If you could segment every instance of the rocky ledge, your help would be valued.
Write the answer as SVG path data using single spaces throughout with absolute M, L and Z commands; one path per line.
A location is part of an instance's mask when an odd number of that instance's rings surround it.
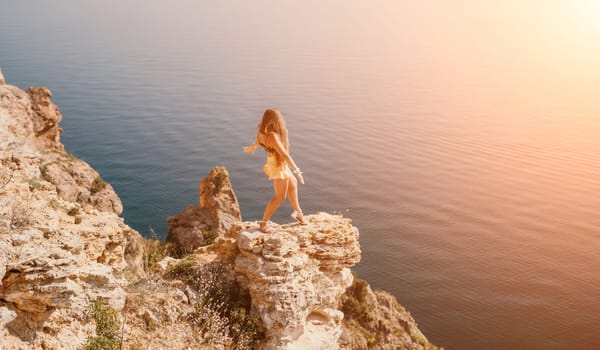
M 305 215 L 307 225 L 292 224 L 274 225 L 270 233 L 263 233 L 258 228 L 258 222 L 240 222 L 209 245 L 199 248 L 187 257 L 193 256 L 195 267 L 220 264 L 228 279 L 234 279 L 242 290 L 248 293 L 252 312 L 259 316 L 264 333 L 264 339 L 258 348 L 266 350 L 283 350 L 306 349 L 322 350 L 339 349 L 436 349 L 419 330 L 414 319 L 390 294 L 382 291 L 373 292 L 368 283 L 352 274 L 350 268 L 360 261 L 359 231 L 352 224 L 350 219 L 326 213 Z M 167 259 L 162 265 L 175 264 L 181 264 L 181 260 Z
M 332 349 L 339 348 L 338 341 L 342 331 L 343 314 L 339 309 L 340 300 L 346 289 L 352 285 L 353 277 L 349 268 L 360 261 L 360 248 L 358 242 L 358 230 L 352 226 L 350 220 L 342 217 L 322 213 L 306 216 L 307 226 L 301 226 L 296 224 L 279 226 L 267 235 L 259 231 L 254 224 L 243 224 L 242 229 L 238 236 L 237 243 L 240 253 L 235 260 L 235 270 L 236 276 L 242 287 L 249 290 L 253 308 L 260 316 L 265 326 L 267 339 L 266 349 Z
M 349 269 L 360 261 L 359 231 L 348 218 L 323 212 L 305 216 L 307 226 L 294 223 L 271 226 L 271 232 L 263 233 L 258 228 L 258 222 L 232 222 L 231 218 L 239 215 L 237 202 L 226 169 L 217 167 L 200 184 L 200 194 L 212 193 L 217 198 L 225 199 L 207 208 L 202 199 L 199 206 L 189 206 L 175 217 L 169 218 L 171 242 L 181 242 L 180 236 L 192 241 L 206 240 L 206 233 L 224 225 L 218 220 L 200 220 L 204 216 L 188 214 L 212 211 L 211 218 L 222 218 L 230 228 L 221 231 L 215 240 L 198 248 L 182 260 L 167 258 L 160 263 L 173 269 L 192 257 L 195 270 L 217 265 L 221 267 L 222 279 L 235 281 L 237 285 L 248 296 L 250 312 L 258 316 L 265 337 L 256 344 L 259 349 L 278 350 L 311 349 L 315 350 L 344 349 L 436 349 L 419 330 L 414 319 L 389 293 L 372 290 L 367 282 L 356 277 Z
M 238 204 L 227 171 L 217 167 L 200 184 L 200 203 L 169 219 L 170 230 L 167 243 L 144 239 L 123 222 L 121 202 L 111 186 L 85 162 L 66 152 L 60 141 L 60 111 L 50 100 L 51 94 L 47 88 L 30 88 L 25 91 L 6 84 L 0 71 L 0 349 L 9 349 L 396 349 L 435 349 L 418 329 L 413 318 L 387 292 L 373 292 L 367 283 L 353 275 L 350 268 L 360 261 L 359 231 L 348 218 L 322 213 L 306 216 L 308 225 L 289 224 L 273 225 L 273 232 L 266 234 L 259 231 L 257 222 L 242 222 Z

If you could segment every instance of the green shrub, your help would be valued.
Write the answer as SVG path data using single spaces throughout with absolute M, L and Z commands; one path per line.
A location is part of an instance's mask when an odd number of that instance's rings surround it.
M 118 339 L 109 338 L 104 336 L 97 336 L 86 339 L 87 341 L 81 350 L 120 350 L 121 344 Z
M 7 216 L 9 223 L 9 227 L 14 229 L 28 225 L 32 222 L 32 215 L 33 209 L 30 205 L 31 196 L 29 195 L 24 199 L 18 200 L 14 199 L 10 206 L 8 208 Z
M 246 307 L 238 307 L 230 311 L 229 316 L 230 323 L 229 324 L 230 334 L 233 340 L 234 349 L 251 349 L 254 344 L 259 340 L 264 338 L 264 333 L 262 321 L 258 315 L 249 313 Z
M 91 312 L 92 316 L 96 322 L 96 331 L 97 335 L 101 336 L 105 336 L 111 338 L 117 337 L 119 330 L 118 315 L 117 311 L 105 303 L 103 300 L 99 299 L 91 303 Z
M 378 344 L 377 339 L 375 336 L 374 336 L 370 336 L 367 340 L 367 344 L 369 348 L 373 347 Z
M 150 238 L 144 238 L 144 267 L 146 270 L 158 262 L 169 256 L 180 259 L 188 255 L 192 252 L 192 249 L 183 247 L 178 247 L 174 242 L 169 242 L 161 243 L 156 233 L 152 227 L 149 227 L 149 234 Z
M 90 189 L 90 193 L 93 195 L 103 190 L 107 185 L 107 183 L 99 176 L 97 176 L 92 183 Z
M 119 350 L 121 346 L 121 340 L 118 338 L 119 332 L 118 312 L 108 305 L 103 300 L 99 299 L 90 303 L 90 313 L 96 324 L 96 336 L 89 337 L 81 350 Z
M 214 182 L 213 195 L 215 195 L 221 190 L 227 176 L 226 171 L 223 169 L 218 169 L 218 173 L 216 174 L 214 178 Z
M 166 242 L 164 245 L 168 256 L 175 257 L 173 258 L 181 259 L 186 257 L 194 251 L 191 247 L 187 247 L 177 246 L 175 243 L 171 242 Z
M 258 316 L 250 313 L 251 301 L 247 290 L 242 290 L 223 263 L 214 263 L 198 266 L 193 255 L 190 255 L 169 269 L 165 277 L 180 279 L 200 293 L 195 307 L 195 311 L 189 316 L 189 320 L 198 330 L 207 339 L 229 337 L 232 341 L 232 348 L 237 350 L 250 349 L 258 341 L 264 338 L 262 321 Z
M 144 268 L 147 269 L 151 267 L 155 264 L 163 259 L 166 255 L 160 241 L 152 239 L 144 239 Z
M 42 186 L 41 183 L 37 181 L 34 179 L 30 179 L 28 180 L 29 190 L 33 192 L 34 191 L 38 190 L 43 187 Z
M 208 228 L 202 230 L 202 234 L 204 239 L 204 243 L 207 245 L 212 244 L 214 241 L 219 235 L 219 230 L 215 228 Z
M 168 269 L 164 277 L 171 279 L 177 279 L 181 280 L 194 288 L 198 288 L 196 280 L 199 278 L 195 275 L 199 272 L 196 271 L 196 263 L 195 259 L 193 255 L 188 255 L 176 264 Z
M 48 171 L 48 164 L 44 164 L 44 165 L 39 166 L 39 168 L 41 176 L 42 179 L 51 182 L 50 177 Z
M 372 322 L 375 318 L 372 314 L 371 307 L 368 303 L 367 297 L 368 291 L 368 283 L 354 275 L 354 279 L 352 285 L 347 290 L 344 296 L 341 310 L 344 314 L 346 318 L 357 320 L 359 323 Z
M 144 265 L 144 269 L 147 270 L 155 264 L 165 258 L 168 254 L 168 248 L 166 244 L 162 245 L 156 233 L 151 226 L 149 228 L 150 238 L 143 238 L 144 252 L 143 251 Z

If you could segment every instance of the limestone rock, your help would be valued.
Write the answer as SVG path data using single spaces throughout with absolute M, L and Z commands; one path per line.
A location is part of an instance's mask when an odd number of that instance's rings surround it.
M 190 252 L 196 248 L 205 245 L 207 240 L 205 237 L 211 234 L 213 222 L 208 212 L 204 209 L 197 206 L 188 206 L 185 210 L 175 216 L 169 217 L 167 220 L 169 228 L 166 241 L 174 243 L 179 248 Z
M 233 226 L 241 221 L 241 215 L 238 201 L 231 184 L 227 170 L 222 167 L 215 167 L 208 176 L 200 181 L 200 206 L 189 206 L 179 214 L 168 218 L 169 231 L 166 240 L 189 252 L 212 241 L 218 235 L 222 235 L 230 230 Z
M 239 223 L 242 219 L 239 204 L 231 183 L 228 171 L 223 167 L 214 167 L 208 177 L 201 180 L 199 184 L 200 194 L 200 200 L 199 207 L 211 210 L 220 229 L 227 231 L 235 224 Z
M 354 282 L 342 297 L 342 309 L 345 315 L 342 334 L 339 341 L 341 350 L 366 350 L 370 349 L 393 350 L 401 349 L 422 350 L 437 350 L 441 349 L 430 343 L 418 328 L 415 320 L 396 300 L 392 295 L 383 291 L 373 291 L 367 282 L 355 276 Z
M 55 186 L 58 194 L 63 200 L 79 203 L 84 208 L 93 208 L 104 211 L 112 211 L 118 215 L 121 214 L 123 209 L 121 200 L 117 195 L 111 185 L 105 182 L 98 173 L 85 162 L 69 154 L 57 152 L 47 153 L 39 167 L 41 178 L 46 181 Z
M 158 268 L 161 273 L 166 273 L 168 270 L 168 268 L 176 264 L 179 260 L 169 256 L 168 256 L 156 263 L 157 270 Z
M 16 312 L 15 312 L 7 307 L 3 306 L 1 307 L 0 308 L 0 341 L 1 339 L 4 343 L 4 339 L 6 339 L 10 337 L 9 332 L 6 326 L 8 324 L 14 320 L 17 316 Z
M 125 277 L 129 280 L 138 280 L 145 277 L 144 254 L 145 247 L 143 239 L 138 232 L 132 229 L 125 229 L 123 233 L 126 239 L 126 244 L 124 252 L 124 258 L 127 265 L 127 270 L 124 272 L 130 275 Z
M 1 85 L 5 84 L 5 79 L 2 72 L 2 71 L 0 67 L 0 85 Z
M 3 84 L 0 88 L 0 342 L 2 349 L 78 349 L 94 331 L 94 326 L 87 313 L 90 301 L 100 298 L 106 299 L 113 308 L 120 310 L 124 308 L 126 296 L 123 286 L 128 283 L 125 276 L 142 277 L 142 246 L 139 234 L 127 226 L 118 215 L 122 209 L 120 200 L 110 185 L 99 181 L 99 174 L 86 163 L 66 153 L 61 143 L 59 123 L 62 117 L 58 109 L 50 100 L 51 94 L 47 88 L 30 88 L 26 92 L 14 86 Z
M 13 311 L 5 307 L 0 307 L 0 328 L 3 328 L 6 324 L 10 322 L 16 318 L 16 313 Z
M 238 245 L 240 253 L 235 260 L 235 270 L 238 281 L 244 288 L 248 288 L 252 301 L 252 307 L 260 316 L 265 325 L 267 338 L 265 349 L 339 349 L 338 340 L 342 332 L 343 313 L 338 308 L 341 297 L 352 282 L 353 278 L 349 268 L 360 261 L 359 233 L 349 219 L 324 213 L 305 216 L 306 226 L 291 224 L 274 227 L 273 232 L 265 234 L 258 230 L 258 223 L 245 224 L 240 230 L 238 238 Z
M 195 312 L 195 304 L 192 300 L 191 294 L 198 293 L 191 290 L 179 281 L 168 281 L 155 276 L 153 278 L 143 279 L 127 287 L 127 302 L 122 314 L 127 320 L 124 335 L 122 349 L 128 349 L 143 346 L 144 349 L 203 350 L 212 350 L 216 348 L 202 343 L 202 339 L 197 336 L 198 332 L 187 319 Z
M 2 283 L 4 276 L 6 272 L 6 267 L 8 263 L 8 245 L 6 242 L 0 241 L 0 287 L 2 287 Z
M 0 147 L 2 147 L 2 167 L 0 175 L 0 187 L 4 178 L 9 178 L 17 170 L 37 189 L 54 189 L 62 200 L 79 203 L 83 209 L 96 209 L 120 214 L 123 210 L 122 203 L 110 184 L 105 183 L 98 173 L 83 161 L 65 152 L 60 140 L 61 130 L 58 123 L 63 119 L 56 105 L 50 101 L 51 93 L 47 88 L 32 87 L 24 91 L 12 85 L 0 85 Z
M 50 99 L 52 95 L 49 89 L 44 87 L 31 87 L 26 90 L 31 99 L 31 105 L 33 120 L 33 130 L 37 139 L 40 148 L 45 149 L 51 149 L 64 150 L 64 146 L 60 142 L 60 135 L 62 131 L 58 126 L 59 122 L 62 120 L 62 116 L 57 107 Z

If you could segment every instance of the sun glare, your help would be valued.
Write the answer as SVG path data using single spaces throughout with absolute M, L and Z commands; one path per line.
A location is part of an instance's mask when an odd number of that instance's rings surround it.
M 578 23 L 582 30 L 596 34 L 600 34 L 600 0 L 577 0 L 569 3 L 574 7 L 575 16 Z

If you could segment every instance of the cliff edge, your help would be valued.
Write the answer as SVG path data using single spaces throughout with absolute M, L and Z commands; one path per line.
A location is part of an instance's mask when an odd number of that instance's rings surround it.
M 57 107 L 50 101 L 51 93 L 47 88 L 32 87 L 25 91 L 5 83 L 0 73 L 0 344 L 2 349 L 78 349 L 89 334 L 94 333 L 94 324 L 87 315 L 92 301 L 102 299 L 118 311 L 125 305 L 127 277 L 143 276 L 141 236 L 125 224 L 119 216 L 122 210 L 121 202 L 111 186 L 102 180 L 99 174 L 86 163 L 65 151 L 60 141 L 61 130 L 58 125 L 62 117 Z
M 338 341 L 342 331 L 343 313 L 339 310 L 340 298 L 347 288 L 351 286 L 353 279 L 350 268 L 360 261 L 360 248 L 358 242 L 358 230 L 352 226 L 349 219 L 324 213 L 306 216 L 307 226 L 302 226 L 295 224 L 281 225 L 268 234 L 261 233 L 253 224 L 245 224 L 237 236 L 237 243 L 240 253 L 235 259 L 235 270 L 236 276 L 242 287 L 249 290 L 253 310 L 259 314 L 266 329 L 266 349 L 339 349 Z
M 360 261 L 359 231 L 347 217 L 322 213 L 306 215 L 307 225 L 289 224 L 273 225 L 273 232 L 265 234 L 258 230 L 258 222 L 243 222 L 235 194 L 226 169 L 217 167 L 200 184 L 200 204 L 189 206 L 181 213 L 168 219 L 170 225 L 168 243 L 143 238 L 123 222 L 121 201 L 109 184 L 89 165 L 66 151 L 60 141 L 62 116 L 51 100 L 51 90 L 36 87 L 25 90 L 6 84 L 0 70 L 0 349 L 5 349 L 285 349 L 439 349 L 427 341 L 410 315 L 388 293 L 372 290 L 366 282 L 353 275 L 350 268 Z

